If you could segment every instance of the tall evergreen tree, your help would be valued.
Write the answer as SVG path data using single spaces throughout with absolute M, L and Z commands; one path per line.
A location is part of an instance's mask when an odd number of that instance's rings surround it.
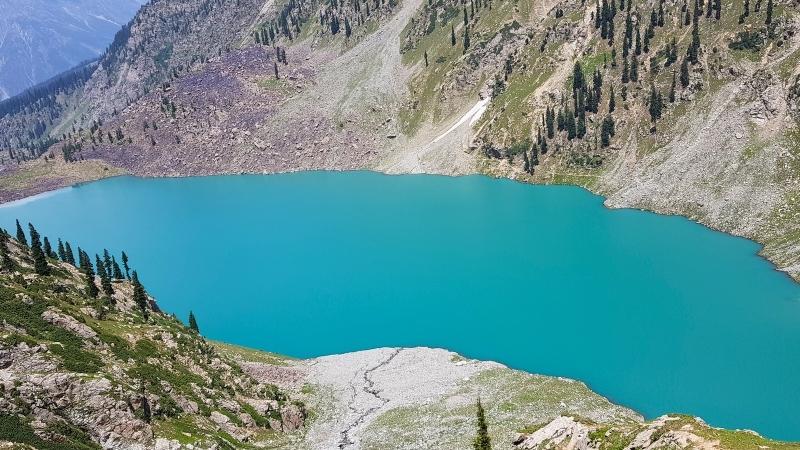
M 692 32 L 692 41 L 687 51 L 687 55 L 690 63 L 695 64 L 699 61 L 700 42 L 700 38 L 698 21 L 695 19 Z
M 67 241 L 65 244 L 65 261 L 74 266 L 76 266 L 76 262 L 74 256 L 70 243 Z
M 45 275 L 49 274 L 49 268 L 45 253 L 42 248 L 39 234 L 32 224 L 29 223 L 31 253 L 33 258 L 35 272 L 40 275 Z
M 28 246 L 28 244 L 25 233 L 24 232 L 19 221 L 20 220 L 16 220 L 16 238 L 19 243 L 24 246 Z
M 88 260 L 88 256 L 83 251 L 79 249 L 79 258 L 81 261 L 80 265 L 84 275 L 85 285 L 85 294 L 91 298 L 98 298 L 99 290 L 95 282 L 95 274 L 90 261 Z
M 123 275 L 119 265 L 113 256 L 111 257 L 112 263 L 112 270 L 113 278 L 117 280 L 119 280 L 123 279 Z
M 121 261 L 122 259 L 123 266 L 125 273 L 125 277 L 129 279 L 130 279 L 130 268 L 128 262 L 129 262 L 128 255 L 123 251 L 122 250 L 121 257 Z
M 473 441 L 473 450 L 491 450 L 491 441 L 488 432 L 488 428 L 485 416 L 485 411 L 479 398 L 476 403 L 477 427 L 477 434 Z
M 463 53 L 466 53 L 470 46 L 469 28 L 465 26 L 464 30 L 463 47 Z
M 615 132 L 615 124 L 613 119 L 611 115 L 607 115 L 604 119 L 602 123 L 601 130 L 601 147 L 608 147 L 610 144 L 610 139 L 614 136 Z
M 451 24 L 451 46 L 455 46 L 456 44 L 456 38 L 454 30 L 454 28 Z
M 609 113 L 613 113 L 614 112 L 616 103 L 615 98 L 615 94 L 613 84 L 610 86 L 609 97 L 609 101 L 608 105 Z
M 57 256 L 53 250 L 49 240 L 48 237 L 45 236 L 43 240 L 43 248 L 44 254 L 48 257 L 52 258 L 56 258 Z
M 131 280 L 133 287 L 133 299 L 141 311 L 146 321 L 149 316 L 148 305 L 148 301 L 146 292 L 139 280 L 137 272 L 134 270 L 131 276 Z
M 197 323 L 196 318 L 192 311 L 189 312 L 188 322 L 189 328 L 193 331 L 199 333 L 199 328 Z
M 767 5 L 765 23 L 767 25 L 771 25 L 773 20 L 773 0 L 768 0 Z
M 105 268 L 106 272 L 109 276 L 109 277 L 113 274 L 112 260 L 111 256 L 108 250 L 104 248 L 103 257 L 103 261 Z
M 101 281 L 101 286 L 104 292 L 108 297 L 112 296 L 114 292 L 113 288 L 111 284 L 110 277 L 106 270 L 105 265 L 98 255 L 96 255 L 95 262 L 97 269 L 97 273 Z
M 14 270 L 16 267 L 15 261 L 11 258 L 9 248 L 8 249 L 9 236 L 5 230 L 0 230 L 0 264 L 2 265 L 2 269 L 9 271 Z
M 63 243 L 61 239 L 59 237 L 58 239 L 58 247 L 57 245 L 58 251 L 58 256 L 61 261 L 66 262 L 67 262 L 65 248 Z

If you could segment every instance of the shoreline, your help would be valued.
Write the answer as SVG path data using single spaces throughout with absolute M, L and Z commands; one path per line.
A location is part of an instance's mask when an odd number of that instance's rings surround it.
M 289 174 L 305 172 L 331 172 L 335 173 L 358 172 L 366 172 L 389 176 L 403 176 L 414 175 L 437 176 L 452 178 L 471 176 L 481 176 L 492 179 L 505 180 L 521 184 L 533 186 L 567 186 L 582 189 L 602 199 L 602 206 L 609 210 L 631 210 L 650 213 L 666 217 L 679 217 L 700 225 L 712 231 L 723 233 L 729 236 L 747 240 L 756 244 L 759 248 L 755 255 L 769 263 L 774 271 L 781 273 L 796 283 L 800 283 L 800 270 L 793 271 L 791 267 L 782 268 L 774 259 L 764 253 L 767 244 L 754 237 L 732 232 L 710 222 L 702 221 L 680 213 L 667 212 L 635 206 L 613 206 L 608 203 L 609 197 L 588 187 L 570 183 L 540 183 L 494 174 L 483 173 L 477 170 L 471 173 L 450 174 L 431 172 L 396 173 L 369 167 L 371 168 L 349 169 L 323 168 L 319 169 L 296 169 L 281 171 L 246 172 L 246 171 L 213 173 L 209 174 L 169 175 L 140 175 L 126 172 L 114 173 L 104 177 L 56 185 L 37 185 L 31 189 L 6 191 L 0 188 L 0 208 L 9 207 L 40 199 L 66 189 L 78 187 L 82 185 L 114 178 L 127 176 L 142 179 L 167 179 L 236 176 L 263 176 Z

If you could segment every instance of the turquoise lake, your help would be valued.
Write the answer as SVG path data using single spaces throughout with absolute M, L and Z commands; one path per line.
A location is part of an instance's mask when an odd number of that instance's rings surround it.
M 63 238 L 92 252 L 127 250 L 146 287 L 164 309 L 185 319 L 190 309 L 196 314 L 202 333 L 207 337 L 299 357 L 308 357 L 386 346 L 426 346 L 447 348 L 473 358 L 494 360 L 525 371 L 581 379 L 598 392 L 651 418 L 670 411 L 698 415 L 714 426 L 754 429 L 771 438 L 800 440 L 800 286 L 757 255 L 758 244 L 716 232 L 685 219 L 632 210 L 607 210 L 601 198 L 577 187 L 528 185 L 482 177 L 388 176 L 365 172 L 307 172 L 298 174 L 167 179 L 116 178 L 70 188 L 0 208 L 0 224 L 13 232 L 14 219 L 34 223 L 45 236 Z

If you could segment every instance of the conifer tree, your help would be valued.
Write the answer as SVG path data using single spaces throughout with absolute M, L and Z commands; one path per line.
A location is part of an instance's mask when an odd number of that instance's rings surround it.
M 85 291 L 86 295 L 92 298 L 97 298 L 99 291 L 98 287 L 95 283 L 95 274 L 90 261 L 89 262 L 88 257 L 84 252 L 79 250 L 79 258 L 81 261 L 81 267 L 84 274 L 85 284 L 86 284 Z
M 103 291 L 106 295 L 110 297 L 114 292 L 113 288 L 111 284 L 110 277 L 106 270 L 105 265 L 98 255 L 96 255 L 95 264 L 97 269 L 97 273 L 101 281 L 101 286 Z
M 137 272 L 134 270 L 131 275 L 131 280 L 133 287 L 133 299 L 141 311 L 146 321 L 149 315 L 147 295 L 145 290 L 140 282 L 138 278 Z
M 692 41 L 687 51 L 687 56 L 691 64 L 696 64 L 699 60 L 700 42 L 700 38 L 698 21 L 695 19 L 692 32 Z
M 622 83 L 628 83 L 630 80 L 630 71 L 627 57 L 623 59 L 623 64 L 621 78 L 622 76 Z
M 103 257 L 103 261 L 105 268 L 106 272 L 109 276 L 109 278 L 112 274 L 113 269 L 112 266 L 112 261 L 111 256 L 108 250 L 104 249 Z
M 610 139 L 614 136 L 615 132 L 615 124 L 613 119 L 611 115 L 607 115 L 604 119 L 602 123 L 601 130 L 601 147 L 608 147 L 610 144 Z
M 480 400 L 479 398 L 476 403 L 477 411 L 477 434 L 473 441 L 473 450 L 491 450 L 491 441 L 488 432 L 488 428 L 485 417 L 485 412 Z
M 63 243 L 61 239 L 59 237 L 58 239 L 58 243 L 57 250 L 59 259 L 64 262 L 67 262 L 65 248 Z
M 196 320 L 195 316 L 192 311 L 189 311 L 188 323 L 190 330 L 195 331 L 193 332 L 199 333 L 199 329 Z
M 456 44 L 456 38 L 454 30 L 454 28 L 451 24 L 451 46 L 455 46 Z
M 609 97 L 609 101 L 608 105 L 609 113 L 613 113 L 615 109 L 615 105 L 616 103 L 615 98 L 615 94 L 613 84 L 610 86 Z
M 464 53 L 466 53 L 470 46 L 469 28 L 465 26 L 464 30 L 463 47 L 464 45 L 463 52 Z
M 76 266 L 76 263 L 72 249 L 69 242 L 65 242 L 65 261 L 74 266 Z
M 278 69 L 277 62 L 273 62 L 274 70 L 274 75 L 276 80 L 279 79 L 279 74 Z
M 765 23 L 767 25 L 771 25 L 773 20 L 773 0 L 768 0 L 767 5 Z
M 537 144 L 533 144 L 531 150 L 530 169 L 530 173 L 533 174 L 535 166 L 539 164 L 538 152 L 538 148 Z
M 123 279 L 123 275 L 119 265 L 116 261 L 114 257 L 113 256 L 111 257 L 112 263 L 112 270 L 113 278 L 117 280 L 119 280 Z
M 28 242 L 27 241 L 26 236 L 20 224 L 19 220 L 16 220 L 16 238 L 19 243 L 24 246 L 28 246 Z
M 34 263 L 34 269 L 37 274 L 41 275 L 45 275 L 49 274 L 49 268 L 45 254 L 42 248 L 39 234 L 32 224 L 29 223 L 30 239 L 31 237 L 30 248 Z
M 52 258 L 56 258 L 56 254 L 53 250 L 49 240 L 48 237 L 45 236 L 43 240 L 43 249 L 45 256 Z
M 15 269 L 16 267 L 15 261 L 11 258 L 8 246 L 9 236 L 5 230 L 0 230 L 0 264 L 2 264 L 2 269 L 10 271 Z
M 129 260 L 127 254 L 123 251 L 121 254 L 121 258 L 123 265 L 123 266 L 125 273 L 125 277 L 130 280 L 130 272 L 129 263 L 128 265 Z

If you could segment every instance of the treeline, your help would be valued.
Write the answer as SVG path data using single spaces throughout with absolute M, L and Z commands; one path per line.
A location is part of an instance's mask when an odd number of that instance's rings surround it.
M 42 237 L 35 227 L 29 223 L 27 235 L 17 219 L 15 239 L 31 258 L 34 272 L 42 277 L 53 274 L 53 261 L 60 261 L 74 266 L 82 273 L 84 280 L 84 294 L 90 298 L 102 298 L 112 307 L 115 302 L 113 297 L 114 291 L 113 281 L 129 280 L 133 287 L 133 299 L 146 320 L 153 308 L 149 301 L 146 291 L 140 281 L 136 270 L 131 270 L 128 255 L 123 251 L 120 256 L 121 265 L 108 250 L 104 250 L 102 256 L 96 253 L 92 259 L 88 252 L 78 247 L 74 250 L 70 242 L 58 239 L 55 248 L 47 236 Z M 18 270 L 17 262 L 10 256 L 9 242 L 11 236 L 6 230 L 0 229 L 0 268 L 7 271 Z M 100 283 L 99 288 L 96 282 L 99 277 Z

